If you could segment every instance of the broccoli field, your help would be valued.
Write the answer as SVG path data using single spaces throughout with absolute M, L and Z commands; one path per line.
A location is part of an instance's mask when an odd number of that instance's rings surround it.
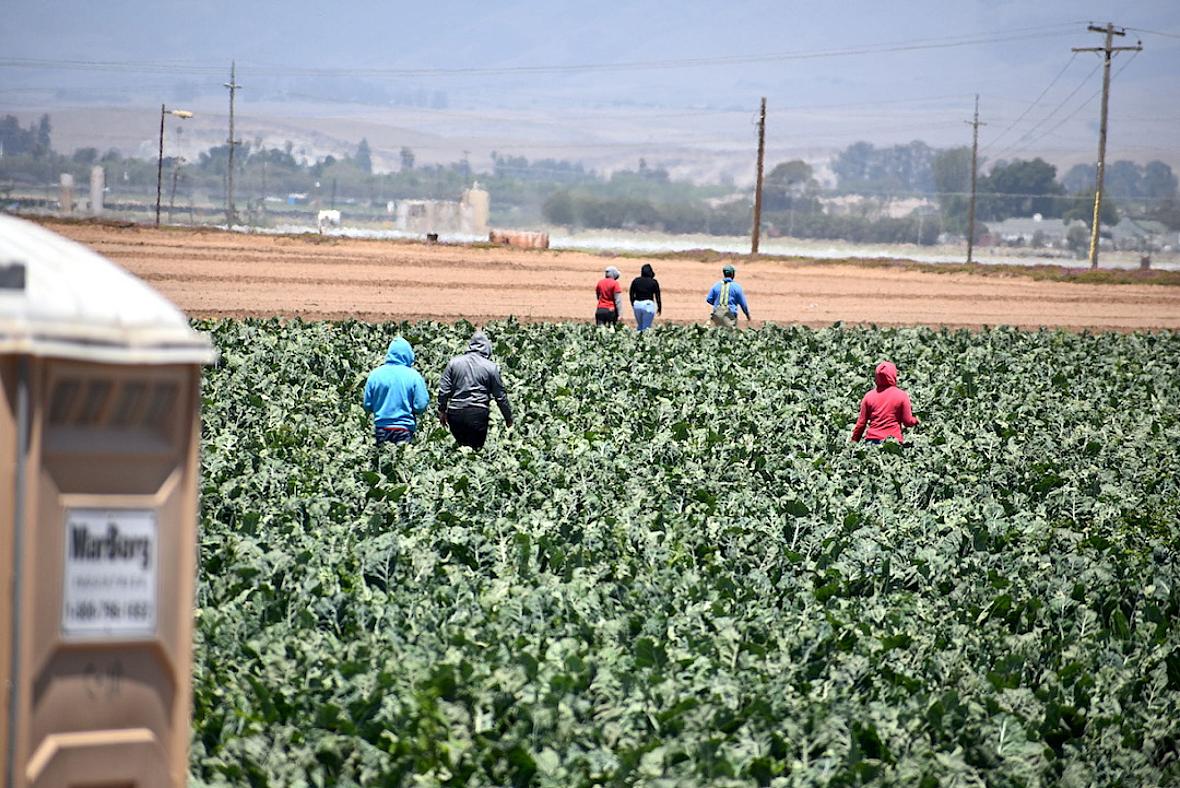
M 195 785 L 536 785 L 649 784 L 1162 785 L 1180 781 L 1180 335 L 777 327 L 738 332 L 665 325 L 643 335 L 579 325 L 488 324 L 518 423 L 507 431 L 495 411 L 486 450 L 459 449 L 434 417 L 433 395 L 446 360 L 465 349 L 471 325 L 198 321 L 222 353 L 204 382 L 200 539 L 190 776 Z M 365 378 L 399 332 L 412 343 L 433 398 L 412 446 L 376 448 L 360 399 Z M 858 405 L 878 360 L 892 359 L 923 423 L 907 433 L 911 447 L 850 445 Z

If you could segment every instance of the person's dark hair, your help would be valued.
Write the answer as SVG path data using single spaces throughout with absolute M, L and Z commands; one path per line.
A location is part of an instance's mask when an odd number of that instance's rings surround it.
M 654 278 L 655 276 L 654 270 L 651 264 L 644 264 L 641 269 L 641 276 L 644 277 Z
M 734 277 L 736 273 L 735 268 L 731 265 L 726 265 L 723 269 L 723 276 L 730 277 Z

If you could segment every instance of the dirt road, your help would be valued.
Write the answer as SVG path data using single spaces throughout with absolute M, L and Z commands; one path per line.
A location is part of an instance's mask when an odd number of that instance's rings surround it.
M 511 315 L 534 321 L 590 320 L 594 310 L 593 286 L 607 264 L 622 269 L 624 290 L 645 260 L 569 252 L 543 252 L 336 238 L 247 235 L 217 231 L 47 223 L 49 228 L 84 243 L 145 279 L 192 316 L 300 316 L 306 319 L 486 319 Z M 1180 288 L 1154 285 L 1097 285 L 961 274 L 943 274 L 821 263 L 739 260 L 737 279 L 745 287 L 755 320 L 821 326 L 835 322 L 907 325 L 1058 327 L 1101 330 L 1180 329 Z M 665 307 L 661 320 L 682 322 L 706 320 L 705 293 L 719 277 L 720 263 L 679 260 L 651 260 L 661 285 Z

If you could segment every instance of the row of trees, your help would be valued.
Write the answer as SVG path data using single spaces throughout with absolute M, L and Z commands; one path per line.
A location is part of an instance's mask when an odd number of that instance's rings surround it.
M 908 194 L 938 198 L 945 226 L 952 231 L 965 232 L 970 188 L 971 148 L 934 149 L 918 140 L 909 144 L 878 148 L 864 141 L 852 144 L 835 157 L 831 166 L 837 180 L 837 191 L 847 193 Z M 980 163 L 977 181 L 977 218 L 983 221 L 1001 221 L 1009 217 L 1039 214 L 1045 217 L 1090 220 L 1095 180 L 1095 165 L 1080 164 L 1073 167 L 1059 181 L 1055 166 L 1039 158 L 996 162 L 988 168 L 986 161 Z M 1173 224 L 1177 194 L 1177 178 L 1168 164 L 1155 160 L 1143 165 L 1121 159 L 1108 165 L 1105 174 L 1103 223 L 1115 223 L 1118 219 L 1118 203 L 1134 209 L 1138 215 L 1165 219 Z
M 965 190 L 969 184 L 970 166 L 970 147 L 936 149 L 920 141 L 879 148 L 862 141 L 850 145 L 834 157 L 831 166 L 839 191 L 849 193 L 865 193 L 934 195 L 948 190 L 945 184 L 952 178 L 958 191 Z M 1166 163 L 1156 160 L 1143 165 L 1127 160 L 1120 160 L 1107 164 L 1103 187 L 1108 195 L 1119 200 L 1160 200 L 1175 196 L 1177 191 L 1177 177 Z M 1049 176 L 1046 169 L 1053 167 L 1039 159 L 1025 160 L 997 160 L 992 168 L 984 158 L 979 163 L 981 173 L 998 168 L 1002 170 L 1015 166 L 1018 171 L 1007 177 L 1023 181 L 1034 181 L 1048 193 L 1076 194 L 1094 187 L 1095 180 L 1095 164 L 1076 164 L 1058 182 L 1055 169 Z M 1018 172 L 1021 167 L 1029 167 L 1028 173 Z
M 0 156 L 26 156 L 36 159 L 41 159 L 51 153 L 51 125 L 49 116 L 45 114 L 35 123 L 31 123 L 27 129 L 21 127 L 17 118 L 11 115 L 7 115 L 0 119 Z
M 716 235 L 743 235 L 750 232 L 752 218 L 750 201 L 742 199 L 711 206 L 704 203 L 679 200 L 665 202 L 633 197 L 619 198 L 600 197 L 583 191 L 563 190 L 552 194 L 543 205 L 543 216 L 552 224 L 600 229 L 650 229 L 674 233 L 702 233 Z M 825 213 L 817 199 L 791 199 L 786 204 L 776 203 L 774 208 L 765 209 L 762 218 L 768 234 L 817 239 L 841 239 L 857 242 L 934 244 L 941 230 L 937 217 L 912 216 L 900 218 L 859 216 Z
M 531 222 L 541 218 L 543 202 L 556 191 L 576 185 L 600 196 L 603 205 L 618 202 L 610 211 L 627 213 L 627 222 L 637 221 L 626 201 L 685 199 L 695 202 L 727 192 L 727 187 L 672 180 L 667 170 L 640 159 L 636 168 L 620 170 L 605 178 L 580 163 L 549 159 L 535 160 L 492 152 L 492 172 L 476 173 L 467 159 L 443 165 L 419 165 L 411 148 L 402 147 L 398 172 L 373 173 L 373 149 L 362 139 L 352 155 L 340 157 L 329 155 L 312 160 L 298 155 L 291 141 L 280 147 L 267 147 L 259 139 L 242 143 L 235 152 L 235 191 L 240 209 L 261 208 L 266 197 L 323 205 L 367 205 L 372 213 L 379 213 L 389 199 L 456 199 L 476 178 L 494 194 L 493 211 Z M 107 182 L 113 194 L 144 197 L 154 194 L 157 174 L 156 161 L 123 156 L 114 149 L 102 153 L 95 147 L 79 148 L 69 157 L 58 154 L 46 143 L 34 158 L 26 149 L 0 159 L 0 181 L 29 186 L 55 183 L 60 173 L 70 172 L 82 183 L 95 163 L 107 169 Z M 215 205 L 224 193 L 230 148 L 224 144 L 209 148 L 190 163 L 177 157 L 164 157 L 164 178 L 170 183 L 175 173 L 181 195 L 204 192 Z M 675 223 L 676 231 L 697 231 L 710 222 L 699 205 Z
M 535 159 L 492 152 L 490 170 L 477 176 L 493 194 L 493 209 L 499 218 L 601 228 L 652 227 L 674 232 L 746 233 L 750 219 L 748 193 L 735 193 L 732 184 L 699 184 L 674 178 L 665 167 L 639 160 L 636 167 L 603 175 L 569 160 Z M 779 163 L 768 170 L 763 191 L 764 219 L 771 228 L 806 237 L 883 241 L 894 238 L 927 239 L 936 227 L 959 233 L 966 231 L 970 168 L 970 148 L 936 149 L 917 141 L 883 148 L 859 141 L 839 153 L 830 164 L 837 181 L 836 194 L 876 195 L 881 201 L 904 195 L 937 198 L 941 214 L 933 221 L 917 216 L 895 221 L 829 216 L 824 204 L 834 191 L 822 188 L 809 164 L 798 159 Z M 236 193 L 242 205 L 261 205 L 264 197 L 299 195 L 308 202 L 370 205 L 377 212 L 391 199 L 453 199 L 477 177 L 467 158 L 444 165 L 419 166 L 411 148 L 401 148 L 397 172 L 374 173 L 373 150 L 363 138 L 351 155 L 306 160 L 289 141 L 283 147 L 267 147 L 258 139 L 241 145 L 235 156 Z M 84 180 L 93 164 L 105 166 L 111 190 L 140 195 L 154 193 L 157 163 L 87 146 L 65 157 L 52 150 L 50 117 L 24 127 L 9 115 L 0 120 L 0 181 L 41 185 L 55 182 L 62 171 Z M 977 217 L 982 223 L 1029 215 L 1089 219 L 1094 168 L 1079 164 L 1059 180 L 1055 166 L 1038 159 L 996 162 L 978 178 Z M 1143 214 L 1180 226 L 1176 176 L 1166 163 L 1117 161 L 1108 168 L 1104 223 L 1118 221 L 1115 199 Z M 221 144 L 201 153 L 195 163 L 167 157 L 164 177 L 178 180 L 183 195 L 204 190 L 215 204 L 224 192 L 229 148 Z
M 1124 200 L 1164 200 L 1177 197 L 1178 181 L 1170 166 L 1163 162 L 1154 160 L 1142 165 L 1126 160 L 1119 160 L 1107 165 L 1104 175 L 1104 192 L 1117 199 Z M 1079 164 L 1073 166 L 1060 181 L 1068 193 L 1076 193 L 1093 188 L 1096 177 L 1096 166 L 1092 164 Z
M 1075 166 L 1065 178 L 1058 182 L 1054 166 L 1038 158 L 1032 160 L 1000 161 L 977 180 L 977 217 L 983 221 L 998 221 L 1015 216 L 1030 216 L 1038 213 L 1045 217 L 1089 222 L 1092 218 L 1094 167 L 1086 165 Z M 1108 173 L 1102 209 L 1102 223 L 1117 224 L 1120 204 L 1139 217 L 1160 219 L 1176 227 L 1174 214 L 1177 195 L 1176 178 L 1167 164 L 1154 160 L 1144 167 L 1128 162 L 1117 162 L 1118 168 L 1111 168 L 1119 175 L 1112 182 Z M 934 163 L 936 190 L 943 215 L 948 226 L 961 232 L 965 226 L 968 207 L 970 149 L 963 147 L 940 152 Z M 1127 172 L 1143 174 L 1136 180 L 1127 176 Z

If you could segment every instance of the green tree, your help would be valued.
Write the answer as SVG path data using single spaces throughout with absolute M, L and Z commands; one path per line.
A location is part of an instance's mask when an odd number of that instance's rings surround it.
M 1142 168 L 1134 162 L 1127 160 L 1118 160 L 1107 166 L 1104 178 L 1104 194 L 1126 200 L 1135 199 L 1143 195 L 1141 185 L 1143 173 Z
M 935 191 L 931 168 L 936 151 L 918 139 L 907 144 L 878 149 L 866 142 L 857 142 L 845 149 L 833 160 L 831 168 L 837 176 L 839 189 L 847 191 L 869 191 L 930 193 Z
M 813 176 L 813 168 L 804 161 L 796 159 L 776 165 L 765 178 L 763 188 L 763 204 L 768 211 L 792 209 L 799 199 L 812 194 L 818 185 Z
M 1153 160 L 1145 164 L 1142 181 L 1142 191 L 1144 197 L 1155 200 L 1163 200 L 1177 195 L 1178 181 L 1170 166 L 1160 160 Z
M 1068 201 L 1068 206 L 1062 214 L 1062 218 L 1067 221 L 1083 221 L 1087 226 L 1091 223 L 1093 215 L 1094 191 L 1092 188 L 1073 197 L 1077 198 Z M 1100 223 L 1111 227 L 1119 222 L 1119 212 L 1116 202 L 1110 196 L 1104 196 L 1101 207 Z
M 542 209 L 545 220 L 551 224 L 563 226 L 573 226 L 576 222 L 576 216 L 574 202 L 571 194 L 567 189 L 553 193 L 544 203 Z
M 401 171 L 407 171 L 413 170 L 415 162 L 415 156 L 412 150 L 408 146 L 403 146 L 399 151 Z
M 36 131 L 32 126 L 27 130 L 21 127 L 17 118 L 12 115 L 7 115 L 0 120 L 0 145 L 5 156 L 14 156 L 34 154 L 37 146 Z
M 1092 164 L 1080 164 L 1073 165 L 1061 180 L 1062 185 L 1066 192 L 1073 194 L 1083 192 L 1087 189 L 1093 189 L 1096 179 L 1096 167 Z
M 51 139 L 51 128 L 50 119 L 48 114 L 43 114 L 39 120 L 36 131 L 36 146 L 34 152 L 34 157 L 44 157 L 52 152 Z
M 98 159 L 99 154 L 97 148 L 91 147 L 84 147 L 76 150 L 72 156 L 72 161 L 78 164 L 85 166 L 93 165 Z
M 977 215 L 986 220 L 1001 220 L 1013 216 L 1029 216 L 1039 213 L 1047 217 L 1060 217 L 1063 208 L 1057 196 L 1064 193 L 1063 187 L 1056 181 L 1056 168 L 1038 157 L 1032 160 L 1017 160 L 1010 162 L 998 162 L 988 175 L 979 179 L 978 190 L 982 196 L 977 202 Z
M 1175 196 L 1165 198 L 1149 215 L 1154 219 L 1163 223 L 1171 230 L 1175 231 L 1180 230 L 1180 200 Z
M 1075 254 L 1079 259 L 1085 256 L 1090 242 L 1090 232 L 1084 225 L 1076 223 L 1069 227 L 1067 231 L 1066 238 L 1067 245 Z
M 969 193 L 971 185 L 971 149 L 963 146 L 939 151 L 934 157 L 931 167 L 933 179 L 945 225 L 952 232 L 965 233 L 967 229 L 969 206 Z
M 831 168 L 836 175 L 839 188 L 844 189 L 851 189 L 869 181 L 873 155 L 876 148 L 867 142 L 860 141 L 850 145 L 838 154 L 832 163 Z
M 353 160 L 356 166 L 366 174 L 372 174 L 372 162 L 370 146 L 364 137 L 359 144 Z

